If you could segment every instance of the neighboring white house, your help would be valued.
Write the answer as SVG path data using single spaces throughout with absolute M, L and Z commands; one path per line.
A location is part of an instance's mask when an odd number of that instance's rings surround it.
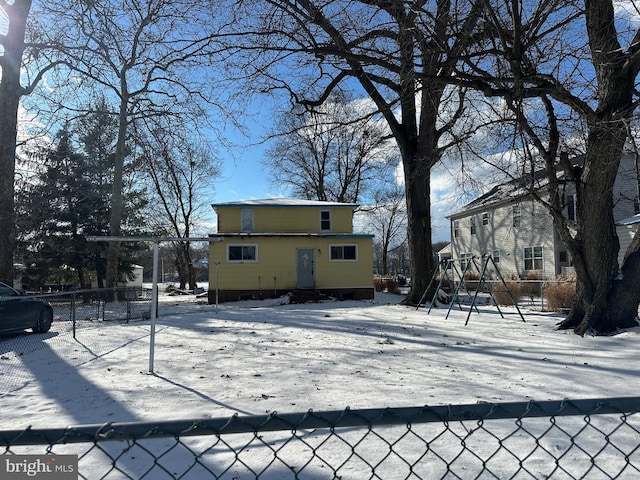
M 619 265 L 621 265 L 626 251 L 637 230 L 640 225 L 640 214 L 637 214 L 631 217 L 626 218 L 616 223 L 616 229 L 620 244 L 620 250 L 618 260 Z
M 571 272 L 571 259 L 553 224 L 551 216 L 545 208 L 528 194 L 521 180 L 515 180 L 494 187 L 490 191 L 467 204 L 460 210 L 448 216 L 451 230 L 451 258 L 459 260 L 462 267 L 469 258 L 490 254 L 498 264 L 503 275 L 524 278 L 533 273 L 546 279 Z M 634 217 L 640 210 L 638 198 L 638 175 L 633 155 L 624 154 L 614 188 L 614 215 L 621 243 L 620 260 L 624 257 L 624 251 L 640 222 L 640 217 Z M 575 199 L 575 186 L 566 183 L 562 192 L 563 212 L 568 219 L 575 220 L 578 214 Z M 546 174 L 538 172 L 534 180 L 539 186 L 540 197 L 544 196 Z

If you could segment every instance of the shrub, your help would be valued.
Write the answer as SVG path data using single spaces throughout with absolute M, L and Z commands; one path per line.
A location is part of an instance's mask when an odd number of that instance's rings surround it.
M 379 277 L 374 277 L 374 290 L 377 292 L 400 293 L 398 282 L 393 278 L 389 277 L 385 278 Z
M 496 302 L 500 305 L 504 305 L 506 306 L 513 305 L 513 302 L 509 294 L 504 285 L 500 281 L 500 283 L 493 283 L 492 293 L 494 297 Z M 505 281 L 506 284 L 514 299 L 515 299 L 517 303 L 522 296 L 522 292 L 523 288 L 521 283 L 513 281 Z
M 563 311 L 571 308 L 574 302 L 576 294 L 576 286 L 574 282 L 568 281 L 563 282 L 545 283 L 544 295 L 546 300 L 546 306 L 549 311 Z
M 394 278 L 388 278 L 384 280 L 384 286 L 387 292 L 390 293 L 396 293 L 396 294 L 400 292 L 399 288 L 398 283 Z
M 469 271 L 465 273 L 464 280 L 465 286 L 466 286 L 468 290 L 472 291 L 477 289 L 479 285 L 479 282 L 480 276 L 478 273 L 474 272 L 469 272 Z

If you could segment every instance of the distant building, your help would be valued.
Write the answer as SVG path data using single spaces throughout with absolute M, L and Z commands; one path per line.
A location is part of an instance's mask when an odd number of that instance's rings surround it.
M 267 199 L 213 204 L 218 218 L 218 231 L 216 235 L 223 241 L 211 243 L 209 258 L 209 302 L 215 302 L 216 288 L 219 302 L 250 298 L 256 299 L 276 297 L 298 290 L 313 291 L 338 298 L 373 299 L 373 235 L 354 234 L 352 222 L 356 204 L 286 199 Z
M 523 185 L 529 185 L 531 180 L 518 179 L 496 186 L 487 193 L 477 198 L 449 216 L 451 233 L 451 247 L 450 258 L 456 259 L 462 268 L 470 258 L 490 254 L 498 264 L 502 274 L 525 278 L 532 273 L 545 279 L 572 272 L 571 259 L 553 224 L 551 216 L 545 208 L 535 200 Z M 614 217 L 621 243 L 619 258 L 620 264 L 627 247 L 640 222 L 640 203 L 638 199 L 639 181 L 634 157 L 626 153 L 622 158 L 614 189 Z M 574 185 L 567 183 L 563 185 L 562 196 L 563 214 L 570 220 L 575 221 L 578 215 Z M 539 185 L 538 194 L 544 199 L 547 186 L 545 172 L 537 172 L 534 181 Z M 574 163 L 579 164 L 578 158 Z

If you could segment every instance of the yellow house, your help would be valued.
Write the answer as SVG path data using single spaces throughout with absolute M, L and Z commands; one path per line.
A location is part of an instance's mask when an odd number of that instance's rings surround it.
M 372 235 L 353 234 L 352 221 L 356 204 L 284 199 L 270 199 L 223 203 L 212 205 L 217 214 L 218 231 L 216 235 L 221 241 L 211 243 L 209 257 L 209 303 L 252 298 L 257 299 L 277 297 L 291 292 L 299 294 L 312 292 L 340 298 L 365 299 L 373 298 L 373 258 Z

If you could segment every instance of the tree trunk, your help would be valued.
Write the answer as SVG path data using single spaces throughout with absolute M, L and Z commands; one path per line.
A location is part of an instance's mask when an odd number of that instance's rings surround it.
M 577 187 L 578 231 L 571 251 L 577 279 L 577 293 L 574 305 L 567 318 L 560 324 L 560 328 L 573 328 L 577 334 L 582 335 L 588 331 L 603 333 L 630 326 L 629 310 L 635 311 L 633 318 L 637 315 L 638 302 L 631 304 L 626 303 L 638 295 L 627 290 L 637 288 L 630 280 L 638 268 L 630 263 L 626 268 L 628 275 L 627 280 L 617 281 L 619 244 L 613 213 L 613 189 L 626 137 L 626 129 L 621 121 L 599 119 L 597 123 L 591 125 L 587 141 L 587 152 Z M 624 112 L 624 107 L 617 112 Z
M 417 116 L 417 112 L 408 108 L 403 110 L 408 136 L 407 141 L 400 144 L 403 162 L 407 209 L 407 237 L 411 262 L 411 289 L 404 301 L 407 304 L 417 304 L 423 296 L 435 269 L 432 244 L 431 205 L 430 192 L 431 170 L 440 159 L 441 153 L 438 147 L 439 134 L 437 124 L 443 89 L 442 85 L 432 85 L 421 90 L 421 107 L 418 120 L 414 131 L 409 120 L 409 115 Z
M 560 328 L 573 328 L 576 333 L 581 335 L 590 330 L 601 334 L 634 325 L 637 314 L 639 295 L 634 281 L 640 271 L 635 254 L 630 256 L 623 266 L 621 279 L 617 279 L 618 271 L 617 259 L 619 246 L 613 213 L 613 188 L 628 132 L 627 127 L 632 117 L 634 84 L 640 65 L 638 59 L 624 52 L 617 39 L 614 10 L 611 0 L 587 0 L 585 4 L 586 24 L 593 61 L 598 84 L 598 107 L 588 121 L 587 151 L 577 187 L 578 213 L 578 232 L 571 251 L 577 275 L 577 294 L 575 303 L 568 317 L 560 324 Z
M 388 276 L 388 251 L 386 246 L 382 246 L 382 274 L 386 276 L 387 274 Z
M 112 188 L 110 222 L 110 235 L 117 237 L 121 235 L 121 227 L 123 211 L 123 187 L 124 163 L 128 153 L 126 144 L 127 122 L 127 98 L 124 94 L 120 106 L 118 132 L 118 136 L 116 144 L 116 149 L 114 157 L 114 174 Z M 111 242 L 108 247 L 106 265 L 106 282 L 107 288 L 112 288 L 116 286 L 119 278 L 119 266 L 120 242 Z
M 417 304 L 427 287 L 434 270 L 433 255 L 431 239 L 432 233 L 430 210 L 430 167 L 425 168 L 426 162 L 408 162 L 409 168 L 405 167 L 405 176 L 408 186 L 406 195 L 407 199 L 407 211 L 409 256 L 411 260 L 411 289 L 403 303 Z
M 185 289 L 188 284 L 190 288 L 195 288 L 194 282 L 195 278 L 190 254 L 189 242 L 180 242 L 176 244 L 176 265 L 178 273 L 180 285 L 179 289 Z
M 11 5 L 6 5 L 2 8 L 8 14 L 9 25 L 8 30 L 2 42 L 3 54 L 0 58 L 0 67 L 2 71 L 0 79 L 0 230 L 0 281 L 12 285 L 14 278 L 13 258 L 16 242 L 14 191 L 15 161 L 17 134 L 17 121 L 19 104 L 23 91 L 20 82 L 20 68 L 25 47 L 24 42 L 26 31 L 26 22 L 31 6 L 31 0 L 17 0 Z

